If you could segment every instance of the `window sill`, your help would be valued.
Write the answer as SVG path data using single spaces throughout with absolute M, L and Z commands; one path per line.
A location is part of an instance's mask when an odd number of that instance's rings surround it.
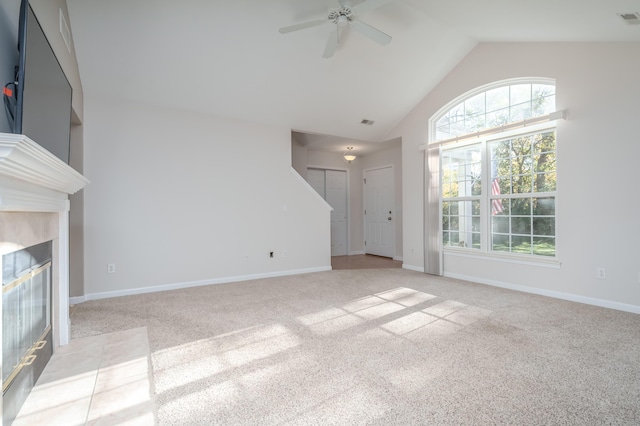
M 559 269 L 561 266 L 561 262 L 556 258 L 548 258 L 540 256 L 529 256 L 513 254 L 499 253 L 476 252 L 466 249 L 448 248 L 444 248 L 443 251 L 444 255 L 494 261 L 508 263 L 513 263 L 517 264 Z

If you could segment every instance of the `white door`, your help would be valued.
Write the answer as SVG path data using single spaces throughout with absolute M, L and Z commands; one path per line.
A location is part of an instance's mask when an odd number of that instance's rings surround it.
M 331 213 L 331 256 L 338 256 L 347 255 L 347 186 L 346 171 L 326 170 L 326 187 L 325 185 L 326 200 L 334 209 Z
M 334 210 L 331 213 L 331 256 L 340 256 L 348 254 L 348 248 L 347 237 L 348 233 L 347 210 L 347 175 L 346 171 L 327 170 L 317 169 L 307 169 L 307 180 L 312 187 L 321 195 Z
M 388 257 L 393 257 L 395 253 L 395 231 L 393 214 L 394 196 L 394 187 L 393 170 L 392 166 L 373 170 L 365 171 L 365 215 L 364 219 L 365 225 L 365 253 Z

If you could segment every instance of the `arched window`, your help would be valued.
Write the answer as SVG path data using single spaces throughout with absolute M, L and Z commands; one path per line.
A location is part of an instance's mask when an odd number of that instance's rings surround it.
M 441 246 L 448 250 L 552 257 L 556 257 L 556 143 L 555 120 L 557 116 L 555 102 L 555 84 L 553 80 L 521 79 L 500 82 L 476 89 L 451 102 L 430 119 L 431 137 L 428 145 L 430 154 L 439 156 L 439 182 L 430 182 L 434 194 L 439 194 Z

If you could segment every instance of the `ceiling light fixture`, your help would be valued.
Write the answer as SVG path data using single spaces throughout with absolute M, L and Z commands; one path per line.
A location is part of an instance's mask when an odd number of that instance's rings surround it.
M 356 159 L 356 156 L 352 153 L 353 147 L 347 147 L 347 151 L 343 154 L 344 159 L 349 163 L 350 163 Z

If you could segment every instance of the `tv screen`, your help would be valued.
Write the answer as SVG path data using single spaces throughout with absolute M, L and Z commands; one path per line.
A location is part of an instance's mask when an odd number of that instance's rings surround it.
M 18 63 L 18 21 L 20 6 L 20 0 L 0 0 L 0 83 L 11 91 L 15 90 L 13 84 L 15 78 L 15 67 Z M 9 111 L 10 105 L 5 104 L 9 102 L 16 104 L 3 95 L 0 117 L 0 132 L 5 133 L 12 133 L 14 120 L 11 118 L 15 112 L 14 107 Z M 14 100 L 15 96 L 10 99 Z
M 24 134 L 68 164 L 69 159 L 72 89 L 36 17 L 27 0 L 23 0 L 20 11 L 19 34 L 19 60 L 17 76 L 17 98 L 14 128 L 14 133 Z

